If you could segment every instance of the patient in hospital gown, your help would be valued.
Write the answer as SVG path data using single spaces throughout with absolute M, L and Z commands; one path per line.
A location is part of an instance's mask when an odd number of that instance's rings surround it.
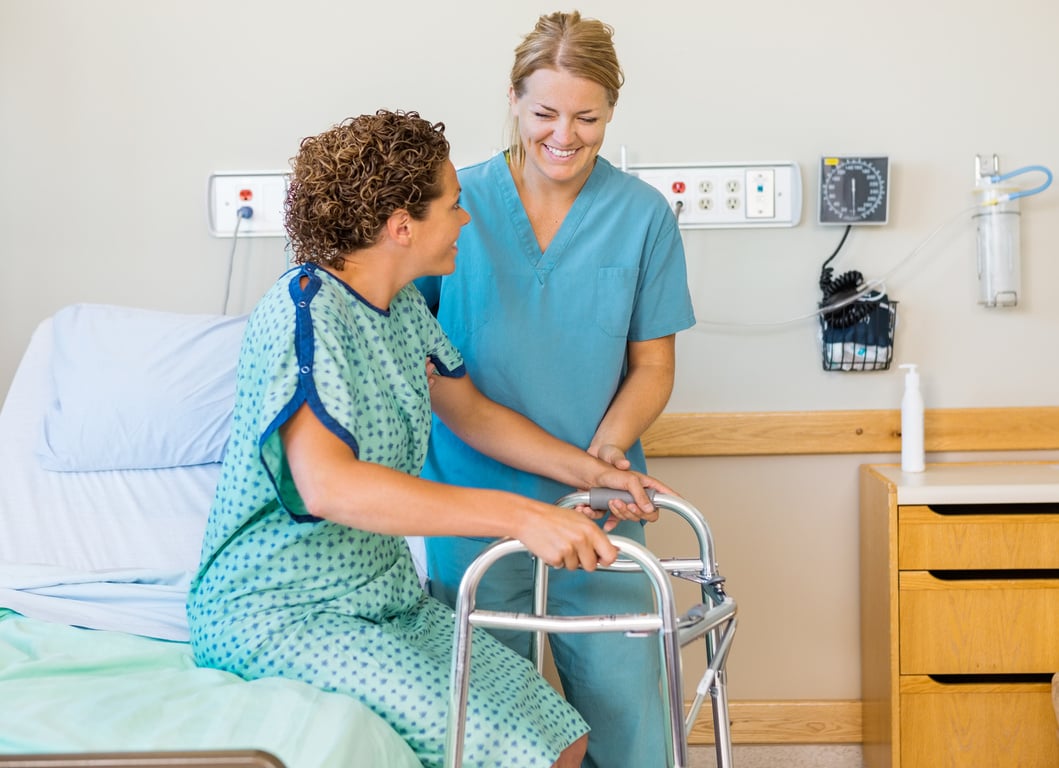
M 453 625 L 451 610 L 422 591 L 404 535 L 420 534 L 514 536 L 551 565 L 587 569 L 613 561 L 617 552 L 587 510 L 566 510 L 508 493 L 441 485 L 418 479 L 427 448 L 432 409 L 500 459 L 578 487 L 602 485 L 631 491 L 634 503 L 613 502 L 610 512 L 620 519 L 653 519 L 656 514 L 642 489 L 670 490 L 648 476 L 622 471 L 549 436 L 524 418 L 485 399 L 464 374 L 462 361 L 409 281 L 420 275 L 452 271 L 458 230 L 470 219 L 458 204 L 458 185 L 441 124 L 432 125 L 414 113 L 382 112 L 346 121 L 323 134 L 305 140 L 295 161 L 286 221 L 298 266 L 283 275 L 261 300 L 249 319 L 239 362 L 234 424 L 187 607 L 196 662 L 251 678 L 283 676 L 354 696 L 388 721 L 428 767 L 443 764 Z M 475 631 L 464 765 L 517 767 L 581 764 L 588 726 L 528 663 L 479 630 Z

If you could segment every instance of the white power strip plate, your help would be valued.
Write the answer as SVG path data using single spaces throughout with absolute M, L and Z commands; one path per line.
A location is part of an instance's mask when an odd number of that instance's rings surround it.
M 758 163 L 711 163 L 629 166 L 626 170 L 659 190 L 675 213 L 681 228 L 794 227 L 801 221 L 802 187 L 799 166 L 793 162 L 762 162 Z
M 238 237 L 286 237 L 284 223 L 286 198 L 289 174 L 285 172 L 260 171 L 256 172 L 215 172 L 209 178 L 207 200 L 208 225 L 210 234 L 216 237 L 234 237 L 238 223 Z M 239 211 L 246 206 L 252 212 L 249 218 L 241 217 Z

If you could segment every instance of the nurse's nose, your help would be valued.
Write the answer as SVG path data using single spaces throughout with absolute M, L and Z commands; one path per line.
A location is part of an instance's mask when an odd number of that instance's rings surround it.
M 558 142 L 565 146 L 570 139 L 575 135 L 576 131 L 575 125 L 573 120 L 561 120 L 556 121 L 555 127 L 553 133 Z

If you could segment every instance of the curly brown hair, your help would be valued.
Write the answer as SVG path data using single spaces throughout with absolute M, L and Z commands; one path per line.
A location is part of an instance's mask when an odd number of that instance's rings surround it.
M 315 263 L 341 271 L 345 255 L 376 243 L 390 215 L 403 208 L 417 221 L 426 217 L 430 203 L 441 195 L 441 170 L 449 155 L 450 146 L 444 135 L 444 123 L 428 123 L 415 112 L 379 110 L 374 114 L 348 118 L 324 133 L 303 139 L 297 155 L 291 159 L 292 172 L 285 204 L 285 228 L 290 239 L 294 263 Z

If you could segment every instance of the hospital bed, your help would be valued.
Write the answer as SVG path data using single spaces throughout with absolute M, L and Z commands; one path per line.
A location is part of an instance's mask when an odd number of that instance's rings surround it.
M 379 717 L 349 697 L 280 678 L 246 681 L 222 671 L 196 668 L 187 641 L 184 602 L 217 477 L 234 390 L 234 368 L 245 318 L 181 314 L 95 305 L 73 305 L 45 320 L 35 331 L 14 376 L 0 415 L 0 766 L 180 766 L 276 768 L 420 767 L 410 748 Z

